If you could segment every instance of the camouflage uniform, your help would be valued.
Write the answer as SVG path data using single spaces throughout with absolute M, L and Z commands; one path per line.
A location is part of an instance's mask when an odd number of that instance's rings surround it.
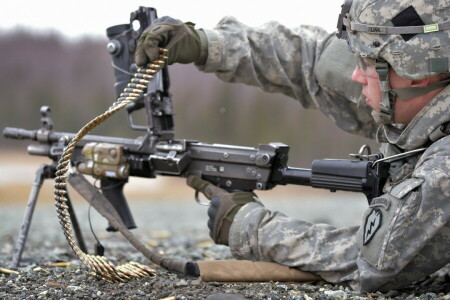
M 360 227 L 335 228 L 325 224 L 312 224 L 287 217 L 281 213 L 268 211 L 260 203 L 249 203 L 240 210 L 235 218 L 230 231 L 230 249 L 236 258 L 263 261 L 270 261 L 312 272 L 333 283 L 348 283 L 354 289 L 367 291 L 396 289 L 436 271 L 450 262 L 450 228 L 448 223 L 450 214 L 450 159 L 450 138 L 437 134 L 441 124 L 450 121 L 450 87 L 446 88 L 427 105 L 408 126 L 384 125 L 377 130 L 366 106 L 356 109 L 361 87 L 350 80 L 355 62 L 344 41 L 339 41 L 319 28 L 310 26 L 289 29 L 275 22 L 269 23 L 258 28 L 248 27 L 228 16 L 222 20 L 214 30 L 205 30 L 209 43 L 208 48 L 209 54 L 206 64 L 197 67 L 206 72 L 213 72 L 224 81 L 239 82 L 259 87 L 265 91 L 282 93 L 298 100 L 304 108 L 318 108 L 341 128 L 349 132 L 377 138 L 382 143 L 382 151 L 387 156 L 422 147 L 429 147 L 424 153 L 393 163 L 388 181 L 384 189 L 385 194 L 375 199 L 365 213 Z

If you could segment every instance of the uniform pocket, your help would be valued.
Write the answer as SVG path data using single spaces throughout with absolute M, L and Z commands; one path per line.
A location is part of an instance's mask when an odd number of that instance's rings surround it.
M 373 200 L 370 206 L 363 215 L 363 222 L 358 233 L 358 241 L 360 248 L 360 257 L 378 270 L 386 270 L 395 269 L 399 263 L 403 246 L 406 247 L 405 242 L 410 225 L 414 222 L 414 217 L 418 209 L 421 200 L 419 187 L 423 183 L 424 179 L 411 178 L 396 185 L 387 193 Z

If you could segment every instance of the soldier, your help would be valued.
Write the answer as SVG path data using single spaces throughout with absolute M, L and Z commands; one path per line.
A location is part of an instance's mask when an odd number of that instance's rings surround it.
M 318 27 L 304 26 L 291 30 L 274 21 L 257 28 L 251 28 L 230 17 L 223 18 L 214 30 L 195 29 L 193 23 L 184 23 L 165 16 L 146 30 L 139 41 L 135 60 L 139 65 L 157 57 L 158 47 L 169 48 L 169 63 L 195 63 L 200 70 L 214 73 L 223 81 L 244 83 L 259 87 L 265 91 L 282 93 L 298 100 L 304 108 L 318 108 L 345 131 L 377 138 L 385 157 L 403 153 L 404 157 L 391 163 L 388 180 L 380 197 L 375 198 L 363 216 L 361 226 L 337 228 L 324 224 L 312 224 L 265 209 L 253 193 L 243 192 L 229 193 L 193 176 L 188 178 L 188 184 L 212 200 L 208 212 L 210 233 L 215 243 L 228 245 L 236 258 L 263 261 L 270 261 L 311 272 L 332 283 L 349 284 L 353 289 L 368 291 L 397 289 L 433 273 L 450 262 L 450 163 L 450 87 L 450 3 L 446 0 L 346 0 L 339 18 L 339 39 Z

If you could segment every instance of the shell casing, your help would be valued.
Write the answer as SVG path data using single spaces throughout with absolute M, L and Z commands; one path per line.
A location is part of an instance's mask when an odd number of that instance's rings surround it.
M 162 53 L 167 53 L 169 50 L 165 48 L 159 48 L 159 51 Z
M 164 67 L 162 66 L 166 63 L 165 62 L 164 60 L 156 59 L 157 60 L 153 60 L 150 64 L 150 65 L 152 64 L 156 64 L 159 68 Z
M 20 273 L 16 271 L 3 268 L 0 268 L 0 273 L 7 274 L 7 275 L 11 274 L 20 275 Z
M 149 84 L 149 81 L 144 79 L 134 78 L 132 78 L 131 81 L 133 83 L 145 84 L 145 85 Z
M 137 93 L 121 93 L 119 97 L 121 98 L 123 97 L 127 98 L 128 97 L 138 97 L 141 95 Z
M 122 97 L 118 98 L 118 101 L 133 101 L 137 100 L 137 97 Z
M 68 207 L 66 204 L 59 202 L 58 202 L 54 205 L 58 208 L 63 209 L 65 210 L 69 208 Z
M 47 267 L 67 267 L 71 265 L 71 263 L 69 262 L 59 262 L 55 263 L 51 263 L 44 265 Z
M 133 78 L 140 78 L 148 80 L 153 78 L 153 76 L 146 74 L 139 73 L 135 73 L 133 76 L 135 77 Z
M 86 135 L 89 131 L 89 128 L 88 127 L 84 127 L 79 131 L 79 135 L 82 136 Z M 98 120 L 96 119 L 95 119 L 90 122 L 92 122 Z
M 64 168 L 64 169 L 57 170 L 55 173 L 56 176 L 60 176 L 65 174 L 67 171 L 68 170 Z
M 125 273 L 131 273 L 133 275 L 142 276 L 144 274 L 140 269 L 129 262 L 120 266 L 121 267 L 120 269 Z
M 68 193 L 67 192 L 67 191 L 62 189 L 58 189 L 54 191 L 55 196 L 56 195 L 63 196 Z
M 132 265 L 130 265 L 126 267 L 130 269 L 130 271 L 131 271 L 135 274 L 140 277 L 144 277 L 148 274 L 139 268 Z
M 64 152 L 67 154 L 71 154 L 74 150 L 74 148 L 70 149 L 69 148 Z
M 61 195 L 56 193 L 56 189 L 55 191 L 55 196 L 54 198 L 56 202 L 64 203 L 68 201 L 67 198 Z
M 70 148 L 74 148 L 77 142 L 78 141 L 74 139 L 72 140 L 71 141 L 67 146 L 67 152 Z
M 57 170 L 61 170 L 66 168 L 66 166 L 71 162 L 69 161 L 64 161 L 58 164 L 60 165 L 57 166 Z
M 67 176 L 57 176 L 55 179 L 56 182 L 65 182 L 67 178 Z
M 131 100 L 127 99 L 122 101 L 121 100 L 120 105 L 119 105 L 113 110 L 116 111 L 117 111 L 123 107 L 133 102 L 135 102 L 135 100 Z
M 128 264 L 132 265 L 146 272 L 147 273 L 154 275 L 156 274 L 156 271 L 148 266 L 146 265 L 144 265 L 134 261 L 130 261 Z
M 133 88 L 145 90 L 147 87 L 147 86 L 140 84 L 133 83 L 129 83 L 127 86 L 127 88 Z
M 54 186 L 56 188 L 65 188 L 67 184 L 62 182 L 58 183 L 55 183 Z
M 125 88 L 123 91 L 126 93 L 133 93 L 142 94 L 143 92 L 143 90 L 141 89 Z
M 64 233 L 66 236 L 71 233 L 71 229 L 69 224 L 68 223 L 70 220 L 70 216 L 67 216 L 66 214 L 66 210 L 59 208 L 59 214 L 63 216 L 59 218 L 60 222 L 60 223 L 62 227 L 65 231 L 65 233 Z
M 142 74 L 153 74 L 157 73 L 157 71 L 152 69 L 146 68 L 139 68 L 135 74 L 141 73 Z
M 65 217 L 70 218 L 70 214 L 67 212 L 69 211 L 63 210 L 61 211 L 61 215 L 63 215 Z M 66 222 L 65 226 L 67 226 L 67 228 L 70 228 L 70 225 Z
M 148 69 L 156 70 L 155 69 L 157 70 L 161 68 L 161 65 L 153 63 L 149 64 L 146 66 Z M 156 62 L 155 60 L 154 62 Z
M 89 263 L 88 263 L 91 269 L 92 269 L 96 272 L 101 274 L 102 272 L 103 274 L 103 271 L 96 261 L 91 257 L 93 256 L 89 256 Z

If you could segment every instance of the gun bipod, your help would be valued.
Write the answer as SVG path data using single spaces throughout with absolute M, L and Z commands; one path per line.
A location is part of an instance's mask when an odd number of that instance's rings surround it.
M 37 201 L 39 193 L 45 179 L 54 179 L 55 177 L 56 166 L 54 162 L 51 164 L 43 164 L 37 169 L 25 211 L 20 231 L 14 248 L 12 260 L 10 266 L 12 268 L 16 268 L 19 266 L 25 246 L 31 224 L 32 218 Z M 71 200 L 68 198 L 67 204 L 73 228 L 79 246 L 85 253 L 87 251 L 79 224 L 75 214 Z

